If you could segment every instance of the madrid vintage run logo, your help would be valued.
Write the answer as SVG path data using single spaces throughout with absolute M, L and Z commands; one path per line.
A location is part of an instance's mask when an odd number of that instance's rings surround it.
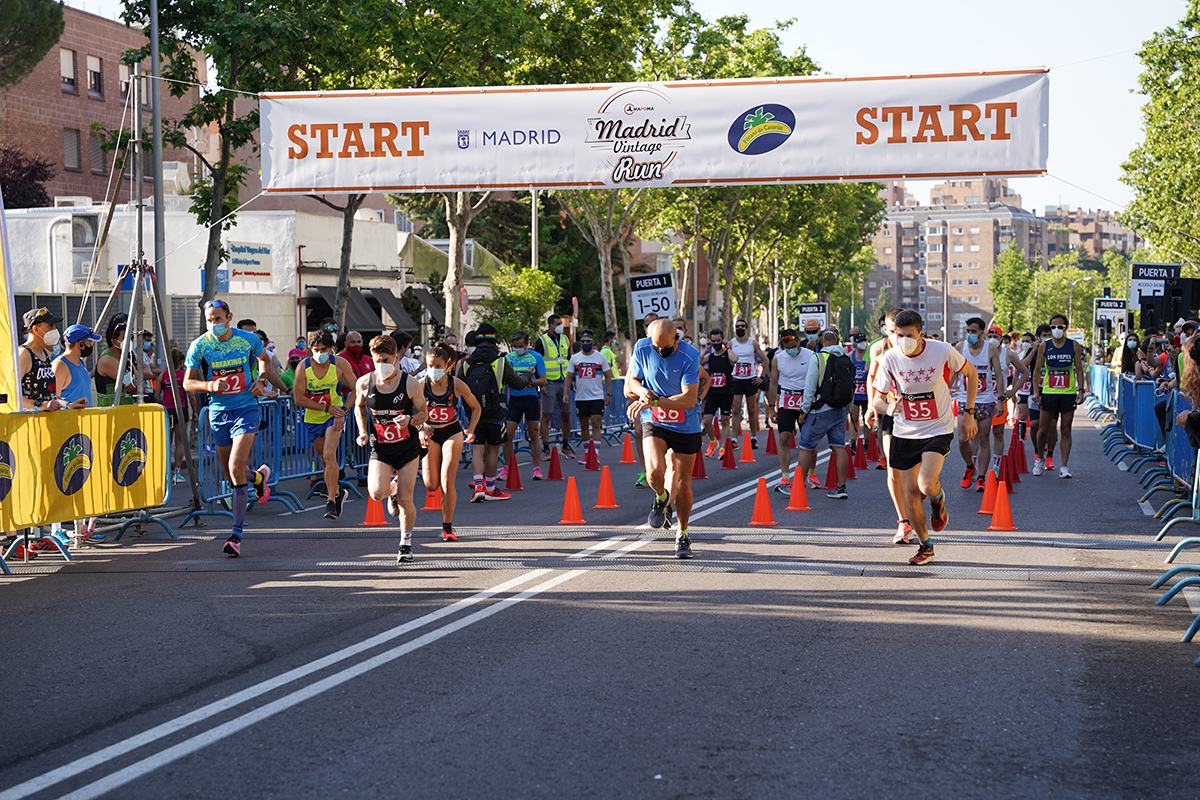
M 663 92 L 647 87 L 638 87 L 620 91 L 606 99 L 598 110 L 599 116 L 588 118 L 586 142 L 595 149 L 611 152 L 615 158 L 609 162 L 611 184 L 635 183 L 664 180 L 669 166 L 691 139 L 686 116 L 672 114 L 665 110 L 671 103 Z

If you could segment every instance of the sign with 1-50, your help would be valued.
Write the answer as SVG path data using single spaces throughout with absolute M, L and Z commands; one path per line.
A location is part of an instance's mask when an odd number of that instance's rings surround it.
M 646 275 L 636 275 L 629 278 L 630 292 L 635 314 L 640 320 L 650 313 L 656 313 L 660 318 L 673 317 L 677 314 L 672 271 Z

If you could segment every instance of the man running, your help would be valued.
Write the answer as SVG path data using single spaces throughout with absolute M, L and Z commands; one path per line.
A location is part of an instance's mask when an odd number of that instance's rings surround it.
M 757 449 L 757 434 L 759 430 L 759 392 L 763 381 L 755 372 L 756 359 L 765 365 L 769 361 L 758 342 L 747 335 L 747 324 L 745 320 L 740 319 L 735 322 L 735 338 L 730 344 L 730 349 L 737 357 L 733 370 L 734 386 L 733 390 L 734 400 L 732 430 L 735 437 L 740 437 L 742 432 L 742 400 L 745 399 L 746 413 L 749 419 L 750 439 L 752 449 Z
M 700 450 L 701 434 L 697 402 L 700 380 L 699 352 L 692 346 L 682 342 L 670 320 L 657 320 L 649 326 L 647 346 L 635 348 L 632 365 L 626 380 L 626 395 L 635 399 L 628 407 L 629 416 L 640 415 L 645 433 L 644 454 L 648 480 L 655 496 L 647 521 L 651 528 L 667 528 L 671 524 L 668 506 L 673 505 L 678 516 L 679 528 L 676 537 L 675 558 L 692 558 L 688 530 L 688 522 L 693 502 L 691 479 L 694 462 Z M 669 460 L 673 484 L 667 488 L 665 481 Z
M 996 389 L 1000 397 L 996 413 L 991 422 L 993 460 L 998 464 L 1006 449 L 1005 432 L 1009 417 L 1009 402 L 1013 401 L 1021 387 L 1028 385 L 1029 369 L 1023 364 L 1020 354 L 1011 347 L 1012 337 L 1004 337 L 999 327 L 994 326 L 988 329 L 988 340 L 999 344 L 1006 383 L 1002 382 Z M 1003 338 L 1008 338 L 1009 342 L 1005 343 Z
M 456 365 L 455 372 L 471 389 L 483 409 L 471 453 L 474 485 L 471 502 L 509 500 L 511 495 L 499 489 L 496 483 L 500 449 L 506 438 L 506 423 L 508 407 L 504 399 L 505 389 L 518 390 L 527 388 L 530 382 L 525 375 L 517 372 L 509 361 L 500 354 L 496 337 L 497 331 L 491 324 L 484 322 L 475 332 L 475 344 L 470 354 Z
M 239 557 L 248 500 L 247 465 L 262 420 L 257 398 L 265 392 L 270 365 L 261 341 L 255 334 L 231 328 L 232 314 L 229 304 L 219 299 L 204 304 L 207 332 L 193 342 L 188 351 L 185 363 L 187 370 L 183 388 L 187 393 L 209 393 L 209 423 L 223 475 L 233 486 L 232 505 L 233 523 L 230 538 L 224 543 L 223 551 L 231 557 Z M 263 464 L 252 475 L 259 503 L 265 503 L 271 494 L 268 483 L 270 468 Z M 251 365 L 257 359 L 260 379 L 250 380 Z
M 902 497 L 898 473 L 894 470 L 888 468 L 887 460 L 893 428 L 893 421 L 890 415 L 877 413 L 874 409 L 875 390 L 874 386 L 879 367 L 879 359 L 883 353 L 891 348 L 896 335 L 895 319 L 903 309 L 891 308 L 881 319 L 881 330 L 884 335 L 872 345 L 867 387 L 868 394 L 867 429 L 872 431 L 878 419 L 878 431 L 881 453 L 881 458 L 876 468 L 886 470 L 888 491 L 897 513 L 897 532 L 893 540 L 895 544 L 911 543 L 915 538 L 911 524 L 905 515 L 905 504 Z
M 514 441 L 519 426 L 523 419 L 533 462 L 532 480 L 543 480 L 540 465 L 542 461 L 539 389 L 547 384 L 545 364 L 541 355 L 529 349 L 527 332 L 519 330 L 513 333 L 510 340 L 510 351 L 505 357 L 509 364 L 526 382 L 525 388 L 510 388 L 506 422 L 506 435 L 503 443 L 505 467 L 497 473 L 497 478 L 505 479 L 514 460 Z
M 1017 423 L 1018 439 L 1025 442 L 1030 419 L 1029 399 L 1032 390 L 1031 379 L 1032 358 L 1034 357 L 1034 338 L 1031 332 L 1026 331 L 1021 336 L 1017 347 L 1013 354 L 1021 363 L 1024 367 L 1024 381 L 1016 381 L 1017 389 L 1016 399 L 1017 407 Z
M 804 419 L 803 404 L 806 381 L 815 354 L 802 346 L 796 329 L 788 328 L 780 332 L 781 349 L 777 350 L 771 362 L 770 385 L 767 398 L 767 414 L 776 425 L 778 433 L 778 459 L 781 477 L 775 489 L 779 493 L 790 494 L 793 488 L 789 470 L 791 455 L 791 445 L 798 423 L 802 426 Z M 804 480 L 808 470 L 803 468 L 798 471 L 799 479 Z M 802 468 L 805 462 L 801 459 Z
M 562 434 L 562 451 L 564 455 L 575 455 L 570 443 L 570 411 L 569 396 L 565 390 L 565 371 L 571 355 L 571 344 L 564 332 L 561 316 L 552 313 L 547 319 L 547 330 L 534 342 L 534 348 L 544 359 L 547 383 L 541 389 L 542 414 L 541 437 L 543 452 L 549 455 L 550 422 L 555 411 L 559 414 Z
M 644 432 L 640 415 L 628 415 L 632 418 L 633 435 L 635 442 L 635 457 L 641 467 L 635 482 L 634 487 L 647 487 L 648 485 L 644 462 L 643 449 Z M 659 319 L 655 312 L 649 312 L 643 317 L 643 330 L 648 335 L 651 324 Z M 634 353 L 640 345 L 646 341 L 646 336 L 634 341 Z M 636 400 L 626 390 L 627 412 L 629 406 Z
M 940 472 L 951 445 L 955 424 L 951 409 L 951 397 L 947 376 L 953 372 L 961 374 L 966 388 L 966 406 L 961 411 L 966 420 L 960 431 L 969 439 L 976 435 L 974 407 L 978 385 L 978 373 L 958 350 L 942 342 L 926 339 L 923 334 L 923 319 L 917 311 L 903 310 L 895 318 L 895 346 L 880 356 L 872 407 L 876 413 L 893 417 L 893 430 L 888 455 L 889 468 L 898 472 L 904 512 L 920 542 L 917 552 L 908 562 L 915 565 L 927 564 L 934 559 L 934 548 L 929 536 L 923 500 L 929 496 L 931 504 L 931 526 L 934 531 L 942 531 L 948 523 L 945 494 L 940 482 Z
M 571 389 L 575 388 L 575 403 L 581 430 L 581 437 L 585 448 L 595 449 L 597 440 L 602 436 L 604 408 L 612 401 L 612 375 L 607 358 L 595 349 L 594 331 L 584 329 L 580 334 L 581 352 L 572 355 L 568 364 L 565 390 L 569 396 Z M 580 463 L 586 461 L 587 449 Z
M 324 516 L 328 519 L 338 519 L 350 490 L 339 486 L 339 467 L 337 453 L 345 426 L 345 407 L 339 384 L 353 392 L 357 381 L 351 363 L 341 356 L 334 355 L 334 340 L 332 334 L 324 330 L 310 332 L 308 339 L 309 355 L 298 366 L 292 392 L 295 405 L 305 410 L 301 426 L 303 440 L 311 447 L 322 470 L 328 499 Z
M 705 453 L 705 457 L 713 457 L 722 440 L 728 442 L 731 431 L 731 416 L 734 397 L 733 392 L 733 368 L 738 356 L 725 346 L 722 328 L 714 328 L 709 331 L 708 344 L 701 357 L 701 365 L 705 367 L 711 376 L 711 388 L 704 400 L 703 413 L 703 427 L 710 435 L 710 443 Z M 719 412 L 722 434 L 718 432 L 714 418 Z
M 1045 370 L 1041 381 L 1034 384 L 1031 398 L 1039 403 L 1041 414 L 1039 425 L 1048 454 L 1053 454 L 1056 439 L 1061 439 L 1061 464 L 1058 477 L 1066 479 L 1073 477 L 1068 468 L 1068 463 L 1072 446 L 1072 427 L 1075 408 L 1083 400 L 1084 366 L 1082 347 L 1077 341 L 1066 339 L 1067 317 L 1056 313 L 1050 319 L 1051 339 L 1039 347 L 1034 367 L 1034 375 L 1041 375 L 1043 366 Z M 1041 475 L 1047 466 L 1035 456 L 1033 475 Z M 1061 418 L 1061 434 L 1056 426 Z
M 1004 374 L 999 345 L 984 337 L 985 323 L 979 316 L 966 320 L 966 339 L 960 346 L 961 354 L 974 367 L 978 377 L 978 386 L 972 402 L 968 402 L 967 387 L 960 384 L 957 398 L 960 406 L 973 406 L 975 416 L 972 426 L 977 431 L 972 438 L 965 435 L 966 415 L 960 413 L 958 427 L 959 451 L 967 466 L 960 484 L 965 490 L 977 482 L 977 491 L 983 492 L 985 488 L 984 469 L 991 467 L 998 470 L 999 459 L 991 460 L 991 420 L 995 416 L 998 402 L 997 388 Z

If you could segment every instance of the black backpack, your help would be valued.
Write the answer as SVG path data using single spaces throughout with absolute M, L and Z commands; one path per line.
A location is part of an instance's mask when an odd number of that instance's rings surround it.
M 817 399 L 828 408 L 835 409 L 845 408 L 853 402 L 856 372 L 852 359 L 848 356 L 822 352 L 817 355 L 819 365 L 824 360 L 824 368 L 817 391 Z
M 506 416 L 506 405 L 500 387 L 500 380 L 497 374 L 497 364 L 502 370 L 505 359 L 500 357 L 490 364 L 476 361 L 463 361 L 460 377 L 468 386 L 482 408 L 481 420 L 494 420 Z

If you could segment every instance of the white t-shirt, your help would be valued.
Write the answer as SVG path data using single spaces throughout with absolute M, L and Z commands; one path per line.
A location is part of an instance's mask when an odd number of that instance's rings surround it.
M 955 426 L 951 405 L 950 380 L 952 375 L 961 371 L 967 362 L 959 351 L 944 342 L 926 339 L 922 350 L 913 356 L 906 356 L 897 348 L 890 348 L 880 356 L 874 386 L 875 390 L 883 393 L 896 392 L 900 400 L 894 419 L 894 436 L 908 439 L 927 439 L 953 433 Z
M 965 340 L 960 347 L 960 351 L 966 360 L 976 368 L 978 375 L 978 386 L 975 401 L 977 405 L 998 401 L 997 388 L 997 382 L 994 378 L 990 358 L 990 343 L 985 341 L 980 353 L 976 355 L 971 353 L 969 344 Z M 957 398 L 961 404 L 966 402 L 966 387 L 960 379 L 957 389 Z M 1005 363 L 1002 350 L 1000 354 L 1001 364 Z
M 603 374 L 609 367 L 607 359 L 599 350 L 593 350 L 591 354 L 586 355 L 581 352 L 572 355 L 566 371 L 574 376 L 573 385 L 576 400 L 586 401 L 597 400 L 605 400 L 605 386 Z

